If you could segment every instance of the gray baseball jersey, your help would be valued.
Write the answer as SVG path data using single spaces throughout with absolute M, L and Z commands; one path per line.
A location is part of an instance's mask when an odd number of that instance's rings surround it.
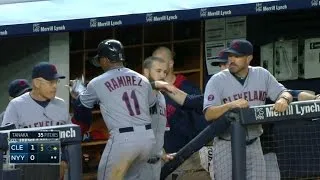
M 70 123 L 69 112 L 66 104 L 63 99 L 56 97 L 50 101 L 48 105 L 44 108 L 31 98 L 30 93 L 26 93 L 10 101 L 5 111 L 4 118 L 2 123 L 2 127 L 3 126 L 10 123 L 16 124 L 16 128 L 25 128 L 38 127 L 49 126 L 60 125 Z
M 127 68 L 119 68 L 117 69 L 112 69 L 90 81 L 85 92 L 80 95 L 80 100 L 82 104 L 88 108 L 92 108 L 94 104 L 99 103 L 102 115 L 109 130 L 116 128 L 136 126 L 147 125 L 145 124 L 151 123 L 151 119 L 149 109 L 156 101 L 156 97 L 152 93 L 152 88 L 147 78 L 138 73 Z
M 249 67 L 249 73 L 243 85 L 227 70 L 222 71 L 211 77 L 206 86 L 204 97 L 204 110 L 211 106 L 218 106 L 242 98 L 248 100 L 249 106 L 264 105 L 267 97 L 274 101 L 278 98 L 278 97 L 286 88 L 276 80 L 266 69 L 259 67 Z M 232 169 L 231 142 L 225 140 L 231 140 L 230 131 L 228 131 L 222 135 L 223 141 L 216 138 L 213 144 L 213 171 L 217 180 L 232 179 L 231 175 Z M 266 166 L 259 138 L 251 144 L 246 147 L 247 160 L 247 179 L 266 179 Z M 263 133 L 261 125 L 247 126 L 247 140 L 258 137 Z
M 112 69 L 95 78 L 88 83 L 87 88 L 79 97 L 82 104 L 88 108 L 92 108 L 95 104 L 99 103 L 101 112 L 104 120 L 110 132 L 111 136 L 108 141 L 99 164 L 98 171 L 98 180 L 113 179 L 118 179 L 117 174 L 122 174 L 124 167 L 129 167 L 123 179 L 135 179 L 139 178 L 139 173 L 144 166 L 150 156 L 151 150 L 155 143 L 155 137 L 152 129 L 146 126 L 151 124 L 151 118 L 149 108 L 153 106 L 157 100 L 152 91 L 152 87 L 147 78 L 132 70 L 123 67 Z
M 1 125 L 4 117 L 4 115 L 5 111 L 3 111 L 0 115 L 0 123 Z
M 204 110 L 211 106 L 217 106 L 243 98 L 248 101 L 250 107 L 251 106 L 264 105 L 267 97 L 274 101 L 278 98 L 278 97 L 286 88 L 276 80 L 272 74 L 265 69 L 261 67 L 251 67 L 250 65 L 248 75 L 243 86 L 227 69 L 222 71 L 212 76 L 208 82 L 205 89 L 204 98 Z M 260 125 L 256 125 L 248 127 L 248 131 L 247 138 L 250 139 L 260 136 L 262 134 L 262 130 Z M 230 139 L 230 133 L 223 134 L 225 139 Z
M 161 157 L 163 153 L 164 137 L 164 132 L 165 134 L 167 120 L 166 115 L 166 104 L 165 99 L 162 93 L 158 91 L 156 95 L 157 98 L 157 102 L 155 107 L 151 109 L 151 115 L 152 119 L 151 126 L 155 135 L 156 140 L 156 144 L 153 147 L 151 153 L 151 157 L 157 157 L 161 158 Z M 161 160 L 160 160 L 154 164 L 152 164 L 146 163 L 146 167 L 142 169 L 141 173 L 141 177 L 145 179 L 152 180 L 160 180 L 161 164 Z

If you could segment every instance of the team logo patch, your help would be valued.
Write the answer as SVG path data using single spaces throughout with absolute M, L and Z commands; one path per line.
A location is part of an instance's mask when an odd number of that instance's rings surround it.
M 213 101 L 214 99 L 214 95 L 212 94 L 211 93 L 208 97 L 208 101 Z

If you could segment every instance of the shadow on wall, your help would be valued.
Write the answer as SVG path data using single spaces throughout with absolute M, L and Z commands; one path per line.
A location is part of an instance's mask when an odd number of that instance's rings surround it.
M 0 39 L 0 101 L 0 113 L 6 108 L 8 101 L 8 93 L 7 91 L 9 82 L 15 79 L 22 78 L 28 79 L 30 82 L 32 68 L 35 64 L 41 61 L 48 61 L 49 57 L 49 36 L 29 36 L 25 37 L 20 37 Z

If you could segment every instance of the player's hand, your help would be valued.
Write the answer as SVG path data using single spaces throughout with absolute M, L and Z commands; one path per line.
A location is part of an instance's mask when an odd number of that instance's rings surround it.
M 173 159 L 174 159 L 174 158 L 176 154 L 177 153 L 173 153 L 169 154 L 164 153 L 161 158 L 164 162 L 167 162 Z
M 164 81 L 155 81 L 155 87 L 159 90 L 171 93 L 175 93 L 177 89 L 175 86 L 168 83 Z
M 239 99 L 235 101 L 233 101 L 230 103 L 231 107 L 231 109 L 238 108 L 245 108 L 249 107 L 249 104 L 247 100 L 243 99 Z
M 71 94 L 72 98 L 76 99 L 80 93 L 86 90 L 86 87 L 84 85 L 84 79 L 82 76 L 82 79 L 78 79 L 72 80 L 69 81 L 69 85 L 65 85 L 68 89 L 69 87 L 70 96 Z
M 67 171 L 68 167 L 68 165 L 66 161 L 61 161 L 60 166 L 60 180 L 63 180 L 64 178 L 65 172 Z
M 288 104 L 287 100 L 283 98 L 279 98 L 275 103 L 273 107 L 273 110 L 279 112 L 283 112 L 287 109 L 289 104 Z

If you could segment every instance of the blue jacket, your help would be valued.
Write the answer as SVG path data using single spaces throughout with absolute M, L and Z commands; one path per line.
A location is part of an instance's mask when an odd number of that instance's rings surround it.
M 203 113 L 197 110 L 185 108 L 176 103 L 164 94 L 165 95 L 167 112 L 167 128 L 171 129 L 165 132 L 164 141 L 164 148 L 167 153 L 172 153 L 176 152 L 189 142 L 205 128 L 206 128 L 209 123 L 205 119 Z M 188 94 L 193 95 L 201 95 L 200 89 L 195 86 L 182 75 L 177 75 L 176 80 L 174 84 L 175 86 Z

